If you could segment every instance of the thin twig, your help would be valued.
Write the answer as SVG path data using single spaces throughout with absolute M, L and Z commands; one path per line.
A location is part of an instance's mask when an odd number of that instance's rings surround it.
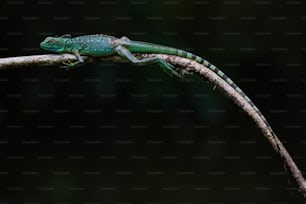
M 260 129 L 273 148 L 280 156 L 298 185 L 298 190 L 300 191 L 304 198 L 306 198 L 306 182 L 301 172 L 284 146 L 269 126 L 264 122 L 260 116 L 248 102 L 245 98 L 241 96 L 238 92 L 215 73 L 203 65 L 191 60 L 177 56 L 157 54 L 137 54 L 140 59 L 148 57 L 161 57 L 170 63 L 179 67 L 183 73 L 190 72 L 196 73 L 205 78 L 229 97 L 235 103 L 250 116 L 255 123 Z M 20 57 L 4 58 L 0 59 L 0 70 L 17 67 L 22 68 L 28 66 L 62 65 L 63 63 L 76 60 L 75 55 L 67 54 L 56 55 L 53 54 L 49 55 L 37 55 Z M 101 61 L 122 62 L 126 61 L 119 57 L 110 57 L 112 56 L 96 59 L 84 57 L 86 63 L 98 60 Z

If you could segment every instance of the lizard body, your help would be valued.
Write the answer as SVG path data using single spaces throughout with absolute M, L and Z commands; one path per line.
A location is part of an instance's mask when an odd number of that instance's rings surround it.
M 181 75 L 175 71 L 173 66 L 161 58 L 155 57 L 138 60 L 132 53 L 146 53 L 165 54 L 174 55 L 192 60 L 202 64 L 213 71 L 240 94 L 253 108 L 256 111 L 263 121 L 271 131 L 273 133 L 272 129 L 263 115 L 255 105 L 245 93 L 227 76 L 219 69 L 203 58 L 186 51 L 176 48 L 138 41 L 132 41 L 125 37 L 119 38 L 107 35 L 98 34 L 96 35 L 86 35 L 73 38 L 69 35 L 65 35 L 60 37 L 47 37 L 40 45 L 42 49 L 58 53 L 72 53 L 76 55 L 79 63 L 83 62 L 81 55 L 98 56 L 119 55 L 135 65 L 145 65 L 157 63 L 166 71 L 175 76 L 181 77 Z M 71 64 L 75 66 L 75 63 Z

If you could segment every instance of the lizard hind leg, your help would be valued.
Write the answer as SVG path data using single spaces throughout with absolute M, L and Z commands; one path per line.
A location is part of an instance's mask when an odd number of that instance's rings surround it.
M 178 73 L 180 72 L 175 71 L 175 67 L 171 64 L 165 61 L 164 59 L 160 58 L 156 58 L 157 60 L 157 62 L 164 72 L 168 74 L 169 76 L 174 77 L 181 79 L 183 78 L 182 74 Z
M 167 62 L 163 59 L 158 57 L 151 57 L 145 58 L 140 60 L 135 57 L 128 49 L 124 47 L 119 45 L 115 49 L 118 54 L 119 55 L 123 57 L 135 65 L 142 66 L 153 64 L 157 63 L 162 69 L 164 71 L 171 76 L 173 76 L 181 79 L 182 77 L 182 75 L 176 71 L 173 65 Z

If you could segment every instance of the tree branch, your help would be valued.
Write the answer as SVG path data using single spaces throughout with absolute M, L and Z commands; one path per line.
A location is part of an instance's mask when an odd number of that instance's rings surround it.
M 264 122 L 260 116 L 248 102 L 245 98 L 240 95 L 237 91 L 228 84 L 214 72 L 203 65 L 191 60 L 177 56 L 157 54 L 137 54 L 140 59 L 148 57 L 160 57 L 172 64 L 177 66 L 183 73 L 190 72 L 196 73 L 205 78 L 218 88 L 243 110 L 249 115 L 275 150 L 283 160 L 286 166 L 298 185 L 298 190 L 300 191 L 304 198 L 306 198 L 306 182 L 301 172 L 284 146 L 269 126 Z M 76 56 L 69 54 L 51 54 L 49 55 L 38 55 L 19 57 L 4 58 L 0 59 L 0 70 L 14 68 L 22 68 L 28 66 L 39 66 L 62 65 L 63 63 L 76 60 Z M 86 63 L 98 60 L 101 61 L 122 62 L 126 61 L 119 57 L 110 57 L 96 58 L 96 59 L 83 56 Z
M 68 63 L 72 61 L 76 61 L 76 57 L 74 55 L 70 54 L 48 54 L 44 55 L 38 55 L 24 56 L 16 57 L 0 58 L 0 70 L 14 68 L 22 68 L 32 66 L 48 66 L 65 65 L 62 63 Z M 124 60 L 119 57 L 114 56 L 110 57 L 107 57 L 99 58 L 100 61 L 110 61 L 123 62 Z M 86 63 L 95 61 L 96 59 L 84 56 L 82 56 L 82 57 Z

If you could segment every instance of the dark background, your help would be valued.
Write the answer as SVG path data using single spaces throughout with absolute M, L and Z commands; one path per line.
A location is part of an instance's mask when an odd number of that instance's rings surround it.
M 0 71 L 0 203 L 88 203 L 148 203 L 152 204 L 171 203 L 240 203 L 306 203 L 296 190 L 296 186 L 285 171 L 280 159 L 248 116 L 222 94 L 200 78 L 194 77 L 188 82 L 182 82 L 168 76 L 158 66 L 138 67 L 127 64 L 115 64 L 102 63 L 82 66 L 70 71 L 53 67 L 38 67 Z M 174 46 L 190 51 L 209 60 L 223 71 L 245 91 L 266 117 L 301 169 L 305 170 L 306 137 L 305 133 L 306 101 L 305 97 L 306 83 L 305 60 L 306 6 L 304 1 L 248 0 L 242 1 L 82 1 L 38 1 L 0 0 L 0 57 L 48 53 L 39 49 L 39 44 L 45 37 L 69 33 L 74 36 L 101 33 L 114 35 L 119 37 L 124 35 L 132 39 Z

